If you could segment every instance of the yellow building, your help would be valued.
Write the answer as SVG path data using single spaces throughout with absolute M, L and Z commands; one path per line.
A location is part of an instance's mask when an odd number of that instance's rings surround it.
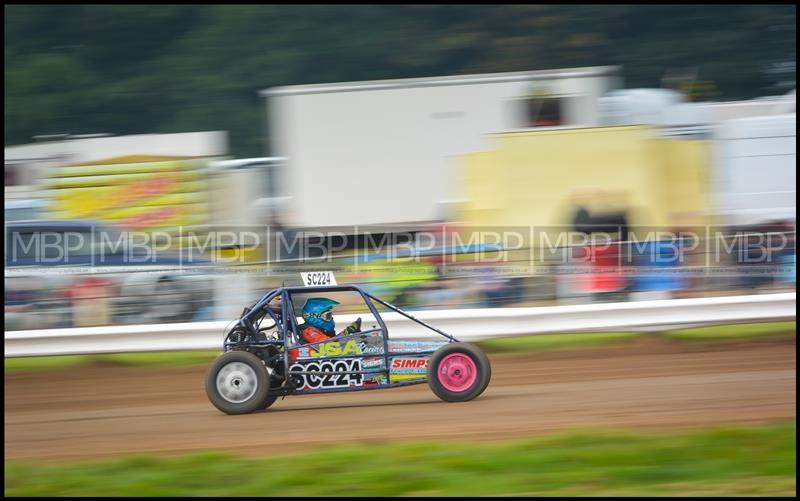
M 463 155 L 457 161 L 458 192 L 462 201 L 457 216 L 458 220 L 468 226 L 510 225 L 515 226 L 562 226 L 571 224 L 575 208 L 584 205 L 591 213 L 624 212 L 631 229 L 686 228 L 708 223 L 710 160 L 710 141 L 657 137 L 655 129 L 643 126 L 616 126 L 609 127 L 538 130 L 502 133 L 491 135 L 492 149 Z

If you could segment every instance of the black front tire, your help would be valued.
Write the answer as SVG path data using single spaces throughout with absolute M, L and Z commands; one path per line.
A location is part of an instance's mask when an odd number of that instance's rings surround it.
M 227 414 L 244 414 L 265 408 L 272 404 L 277 397 L 269 395 L 270 385 L 270 378 L 263 363 L 259 357 L 246 351 L 234 350 L 221 355 L 214 361 L 209 369 L 206 380 L 206 392 L 211 403 L 221 411 Z
M 261 410 L 265 409 L 269 407 L 278 399 L 278 395 L 269 395 L 265 401 L 262 405 Z
M 474 399 L 485 391 L 491 379 L 491 365 L 488 358 L 482 350 L 473 344 L 457 342 L 448 344 L 438 349 L 432 356 L 429 362 L 427 372 L 428 383 L 433 393 L 444 401 L 453 402 L 468 401 Z M 473 377 L 460 374 L 456 377 L 449 376 L 441 371 L 447 370 L 441 362 L 454 359 L 460 365 L 456 368 L 460 373 L 465 371 L 470 374 L 474 373 L 474 382 L 467 384 Z M 454 354 L 456 357 L 449 357 Z M 449 383 L 450 388 L 446 387 Z

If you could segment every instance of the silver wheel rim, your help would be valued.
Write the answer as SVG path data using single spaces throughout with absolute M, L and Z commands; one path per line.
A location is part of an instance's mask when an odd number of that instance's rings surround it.
M 241 403 L 246 401 L 252 397 L 256 392 L 258 384 L 255 370 L 250 366 L 241 362 L 232 362 L 223 366 L 218 373 L 216 379 L 216 387 L 219 394 L 227 401 L 231 403 Z

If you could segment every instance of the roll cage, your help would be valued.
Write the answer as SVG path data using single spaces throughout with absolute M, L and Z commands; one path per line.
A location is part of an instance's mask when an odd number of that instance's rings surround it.
M 341 339 L 344 335 L 340 334 L 328 340 L 311 343 L 301 342 L 291 295 L 295 293 L 323 292 L 354 292 L 358 293 L 378 323 L 380 327 L 348 335 L 363 338 L 377 332 L 382 333 L 383 350 L 381 354 L 348 354 L 347 358 L 383 357 L 383 369 L 369 371 L 325 372 L 325 374 L 345 375 L 354 374 L 374 374 L 378 372 L 389 372 L 390 358 L 396 356 L 431 355 L 436 349 L 422 349 L 414 351 L 391 351 L 389 344 L 389 330 L 374 303 L 381 305 L 427 328 L 448 339 L 448 343 L 459 342 L 456 338 L 430 325 L 393 305 L 374 296 L 355 285 L 333 285 L 331 286 L 299 287 L 280 287 L 265 293 L 252 307 L 246 307 L 238 321 L 227 333 L 223 345 L 224 352 L 236 349 L 242 349 L 255 353 L 262 359 L 269 370 L 276 366 L 282 366 L 283 371 L 277 371 L 277 375 L 282 381 L 281 385 L 272 389 L 273 394 L 284 395 L 294 392 L 295 388 L 286 373 L 290 363 L 290 351 L 301 346 L 312 347 Z M 397 383 L 392 386 L 396 386 L 424 383 L 426 379 L 422 378 L 411 382 Z M 278 336 L 271 339 L 261 333 L 275 328 Z M 314 358 L 319 361 L 341 359 L 339 356 L 319 356 Z M 320 375 L 322 372 L 312 371 L 295 372 L 291 374 L 304 375 Z M 280 297 L 280 309 L 270 305 L 273 300 Z M 274 325 L 260 327 L 268 316 Z

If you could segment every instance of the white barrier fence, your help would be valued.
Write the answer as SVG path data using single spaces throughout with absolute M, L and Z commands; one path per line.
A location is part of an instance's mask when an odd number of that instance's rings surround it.
M 490 338 L 558 332 L 603 331 L 613 330 L 640 331 L 679 326 L 739 323 L 796 318 L 796 292 L 746 296 L 682 299 L 544 307 L 440 310 L 408 312 L 417 318 L 463 341 L 476 341 Z M 15 331 L 5 332 L 5 357 L 184 350 L 221 349 L 225 329 L 232 322 L 211 322 Z M 392 311 L 382 316 L 392 339 L 438 339 L 438 334 Z M 348 325 L 357 315 L 341 315 L 336 318 L 339 325 Z

